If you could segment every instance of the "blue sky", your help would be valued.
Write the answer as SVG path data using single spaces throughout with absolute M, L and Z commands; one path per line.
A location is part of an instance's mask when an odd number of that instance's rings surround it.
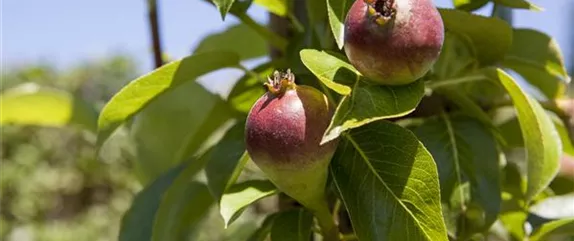
M 140 62 L 143 71 L 151 69 L 151 53 L 149 49 L 149 42 L 145 0 L 107 0 L 89 1 L 55 0 L 46 1 L 38 0 L 1 0 L 1 12 L 2 62 L 5 67 L 40 61 L 52 61 L 62 68 L 85 60 L 101 58 L 114 52 L 124 52 L 133 56 Z M 199 0 L 159 0 L 164 50 L 173 58 L 183 57 L 207 34 L 223 30 L 227 26 L 238 21 L 232 17 L 223 22 L 215 8 Z M 574 12 L 574 2 L 570 0 L 555 0 L 549 1 L 533 0 L 533 2 L 546 9 L 542 12 L 532 12 L 524 10 L 515 11 L 514 26 L 534 28 L 545 32 L 557 39 L 565 55 L 571 54 L 574 40 L 569 38 L 572 27 L 568 18 L 569 12 Z M 257 21 L 264 22 L 268 19 L 264 11 L 259 7 L 252 7 L 249 12 Z M 433 0 L 437 6 L 451 7 L 451 0 Z M 491 9 L 484 9 L 483 13 L 488 13 Z

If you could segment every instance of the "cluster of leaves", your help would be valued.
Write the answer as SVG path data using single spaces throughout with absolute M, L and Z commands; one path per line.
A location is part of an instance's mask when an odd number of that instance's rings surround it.
M 469 12 L 485 5 L 489 0 L 454 1 L 456 9 L 439 9 L 447 31 L 443 51 L 432 71 L 416 82 L 402 86 L 372 86 L 347 60 L 342 51 L 343 21 L 352 0 L 309 1 L 261 0 L 254 1 L 288 23 L 286 35 L 276 33 L 254 21 L 246 13 L 252 1 L 213 0 L 223 17 L 230 13 L 241 20 L 241 24 L 206 38 L 189 57 L 171 62 L 129 83 L 112 97 L 99 114 L 97 142 L 105 150 L 107 139 L 124 130 L 134 139 L 134 170 L 145 187 L 135 198 L 122 220 L 119 240 L 185 240 L 195 236 L 211 206 L 216 206 L 226 226 L 234 224 L 249 207 L 266 197 L 274 196 L 280 192 L 252 166 L 243 143 L 244 120 L 251 106 L 264 92 L 262 84 L 274 69 L 292 68 L 299 84 L 312 85 L 322 90 L 338 108 L 323 139 L 342 139 L 330 167 L 330 187 L 335 203 L 340 203 L 351 222 L 353 233 L 342 235 L 344 239 L 375 240 L 465 240 L 486 237 L 504 240 L 542 240 L 574 231 L 574 214 L 555 213 L 556 202 L 572 203 L 573 180 L 558 177 L 560 157 L 574 154 L 562 112 L 554 106 L 554 100 L 563 97 L 569 79 L 558 46 L 552 38 L 535 30 L 514 28 L 501 19 L 476 15 Z M 258 229 L 248 235 L 250 240 L 308 240 L 315 229 L 312 215 L 303 209 L 296 209 L 267 213 Z M 226 68 L 236 68 L 245 72 L 225 98 L 209 92 L 197 80 L 203 75 Z M 276 53 L 271 60 L 251 69 L 243 66 L 244 60 L 270 55 L 266 49 L 254 43 L 270 44 Z M 523 0 L 494 0 L 497 6 L 535 10 L 539 8 Z
M 101 145 L 118 127 L 128 122 L 139 142 L 137 166 L 147 186 L 137 197 L 123 221 L 121 240 L 181 240 L 190 235 L 190 227 L 196 227 L 203 213 L 213 204 L 217 205 L 226 225 L 231 224 L 248 205 L 278 192 L 268 181 L 241 177 L 244 166 L 250 161 L 243 143 L 244 119 L 254 101 L 264 93 L 262 82 L 274 69 L 291 68 L 297 76 L 297 82 L 321 88 L 337 108 L 323 141 L 342 138 L 330 167 L 331 184 L 338 200 L 343 203 L 354 232 L 351 236 L 360 240 L 398 240 L 406 237 L 419 240 L 468 240 L 487 236 L 508 240 L 538 240 L 563 231 L 574 225 L 574 216 L 561 219 L 534 212 L 535 208 L 549 200 L 573 198 L 557 195 L 572 192 L 567 187 L 573 183 L 555 185 L 564 192 L 558 193 L 549 186 L 556 178 L 564 151 L 571 155 L 571 143 L 559 110 L 553 107 L 553 100 L 563 97 L 569 79 L 558 47 L 554 40 L 543 33 L 529 29 L 515 29 L 501 19 L 468 13 L 489 1 L 455 1 L 456 9 L 439 9 L 447 31 L 444 49 L 432 71 L 416 82 L 402 86 L 372 86 L 346 59 L 342 52 L 343 20 L 352 1 L 330 0 L 325 1 L 309 1 L 303 6 L 295 1 L 254 1 L 290 23 L 287 35 L 280 35 L 259 25 L 245 13 L 252 1 L 212 1 L 224 17 L 229 13 L 241 19 L 241 24 L 219 34 L 207 37 L 191 56 L 170 63 L 131 82 L 115 95 L 102 110 L 98 122 L 98 141 Z M 273 240 L 307 240 L 313 228 L 312 216 L 302 209 L 269 214 L 251 240 L 261 240 L 270 235 Z M 224 68 L 237 68 L 245 72 L 225 99 L 210 93 L 195 81 L 200 76 Z M 279 52 L 279 56 L 252 69 L 243 66 L 241 61 L 263 55 L 266 51 L 258 48 L 251 51 L 240 39 L 262 39 Z M 494 2 L 498 6 L 539 10 L 533 4 L 520 0 Z M 514 76 L 525 79 L 521 85 Z

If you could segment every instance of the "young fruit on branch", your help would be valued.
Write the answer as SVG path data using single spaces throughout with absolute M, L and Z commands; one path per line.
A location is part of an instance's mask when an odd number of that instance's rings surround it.
M 312 211 L 318 219 L 326 235 L 332 237 L 325 240 L 336 240 L 338 233 L 328 209 L 325 198 L 325 188 L 328 172 L 328 167 L 337 145 L 337 140 L 320 145 L 324 133 L 329 124 L 334 111 L 325 95 L 313 87 L 294 84 L 295 77 L 289 70 L 285 73 L 275 72 L 273 78 L 266 84 L 269 91 L 255 103 L 248 115 L 246 125 L 246 144 L 248 153 L 254 162 L 280 190 L 287 194 Z
M 356 0 L 347 14 L 345 22 L 344 48 L 347 56 L 352 64 L 366 77 L 376 83 L 388 85 L 399 85 L 411 83 L 426 74 L 439 56 L 444 40 L 444 28 L 441 16 L 430 0 Z

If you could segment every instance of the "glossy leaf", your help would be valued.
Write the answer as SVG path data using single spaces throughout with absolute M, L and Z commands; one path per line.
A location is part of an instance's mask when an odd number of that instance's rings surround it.
M 351 87 L 348 85 L 355 83 L 359 79 L 360 74 L 352 65 L 337 57 L 325 52 L 312 49 L 305 49 L 300 51 L 300 56 L 303 63 L 325 86 L 341 95 L 349 95 L 351 92 Z
M 194 52 L 195 54 L 213 51 L 225 51 L 237 53 L 242 60 L 246 59 L 250 59 L 263 56 L 268 54 L 268 50 L 265 39 L 263 38 L 256 32 L 248 26 L 244 24 L 238 24 L 232 26 L 221 32 L 215 33 L 207 36 L 195 47 Z
M 336 42 L 339 49 L 343 48 L 344 42 L 344 23 L 347 13 L 354 1 L 352 0 L 327 0 L 327 11 L 329 23 L 331 27 L 332 32 Z
M 508 212 L 501 215 L 500 218 L 501 221 L 509 233 L 514 239 L 515 240 L 524 240 L 526 234 L 524 226 L 525 223 L 527 218 L 527 213 L 526 213 L 522 211 L 515 211 L 511 212 Z
M 495 221 L 500 210 L 501 198 L 500 194 L 499 157 L 496 141 L 487 128 L 475 119 L 464 117 L 450 117 L 445 114 L 439 119 L 430 119 L 417 128 L 415 133 L 428 149 L 433 156 L 438 168 L 442 198 L 448 201 L 454 198 L 462 202 L 459 206 L 465 211 L 458 210 L 460 215 L 470 217 L 469 213 L 472 207 L 479 206 L 475 208 L 481 218 L 470 220 L 463 226 L 459 225 L 457 233 L 464 236 L 488 230 Z M 456 195 L 464 195 L 454 191 L 458 185 L 463 185 L 467 180 L 470 184 L 470 202 L 466 202 L 466 198 L 452 197 Z M 457 218 L 451 222 L 456 222 Z
M 276 194 L 278 191 L 272 183 L 268 181 L 252 180 L 237 184 L 236 184 L 227 189 L 220 201 L 220 213 L 224 220 L 226 226 L 230 225 L 234 220 L 238 218 L 245 208 L 251 204 L 263 198 Z
M 255 3 L 261 6 L 262 6 L 270 12 L 273 13 L 278 16 L 286 16 L 288 12 L 288 5 L 289 1 L 285 0 L 254 0 Z
M 121 241 L 142 241 L 151 240 L 153 223 L 163 195 L 177 177 L 186 167 L 186 165 L 179 165 L 165 173 L 146 187 L 135 196 L 131 206 L 124 215 L 122 219 L 118 240 Z
M 211 0 L 217 7 L 221 15 L 223 21 L 224 20 L 225 20 L 226 15 L 230 10 L 235 0 Z
M 152 240 L 157 241 L 173 241 L 186 240 L 193 231 L 196 231 L 201 225 L 200 221 L 204 218 L 213 202 L 213 200 L 205 184 L 200 183 L 195 181 L 191 181 L 193 176 L 187 176 L 185 173 L 177 178 L 164 195 L 163 199 L 157 212 L 154 224 Z
M 494 0 L 494 2 L 503 6 L 520 9 L 527 9 L 537 11 L 542 11 L 543 9 L 538 6 L 534 4 L 529 1 L 523 0 Z
M 517 115 L 521 128 L 527 155 L 527 182 L 526 199 L 530 200 L 547 187 L 552 179 L 556 176 L 559 168 L 559 160 L 562 149 L 558 133 L 551 120 L 539 103 L 523 91 L 519 85 L 507 74 L 501 70 L 497 70 L 497 77 L 508 92 L 513 102 L 517 112 Z
M 498 128 L 505 139 L 508 147 L 524 147 L 524 140 L 521 131 L 520 126 L 516 117 L 513 112 L 513 115 L 508 117 L 500 123 Z M 549 115 L 556 129 L 561 141 L 562 145 L 562 151 L 567 154 L 574 156 L 574 146 L 571 141 L 568 131 L 564 125 L 563 121 L 557 116 L 554 113 L 548 112 L 545 114 Z
M 459 10 L 445 9 L 439 9 L 446 29 L 447 31 L 468 37 L 471 41 L 477 54 L 477 57 L 482 64 L 491 64 L 503 58 L 510 48 L 512 43 L 512 28 L 503 20 L 496 18 L 492 18 L 476 15 Z
M 537 203 L 530 208 L 530 212 L 544 218 L 551 219 L 555 219 L 574 218 L 574 201 L 574 194 L 569 194 L 549 197 Z
M 446 230 L 441 211 L 439 181 L 436 166 L 430 154 L 411 132 L 399 126 L 386 121 L 378 121 L 351 131 L 341 142 L 330 167 L 330 173 L 348 212 L 358 240 L 431 240 L 435 241 L 448 240 Z
M 336 110 L 329 126 L 321 142 L 325 143 L 336 138 L 342 133 L 347 130 L 360 127 L 369 123 L 379 120 L 403 116 L 412 112 L 418 105 L 424 95 L 424 85 L 422 79 L 411 84 L 398 86 L 384 86 L 372 84 L 358 80 L 351 95 L 343 97 Z
M 154 99 L 166 91 L 174 88 L 188 81 L 192 81 L 200 76 L 215 70 L 227 67 L 233 67 L 239 65 L 239 58 L 236 54 L 228 52 L 208 52 L 187 57 L 167 64 L 131 82 L 123 88 L 105 105 L 100 114 L 98 121 L 98 145 L 101 145 L 112 133 L 116 128 L 141 110 Z
M 267 236 L 268 237 L 274 222 L 277 216 L 277 213 L 274 213 L 267 216 L 259 228 L 249 237 L 248 241 L 263 241 L 267 240 Z
M 225 124 L 232 116 L 228 106 L 220 97 L 209 92 L 196 82 L 191 81 L 165 93 L 157 98 L 139 113 L 134 120 L 131 127 L 131 135 L 135 143 L 136 162 L 140 171 L 148 180 L 152 180 L 166 170 L 195 154 L 207 143 L 207 139 L 219 128 L 223 128 Z
M 515 29 L 513 33 L 513 44 L 510 51 L 504 60 L 503 65 L 517 72 L 531 84 L 536 87 L 545 95 L 549 98 L 554 98 L 562 96 L 565 92 L 566 86 L 570 78 L 567 73 L 561 51 L 556 41 L 546 34 L 530 29 Z
M 272 76 L 273 71 L 275 70 L 273 65 L 270 61 L 260 65 L 251 70 L 254 73 L 247 73 L 239 79 L 231 91 L 227 99 L 230 104 L 234 109 L 243 113 L 248 113 L 253 105 L 266 91 L 264 84 L 268 77 Z
M 482 7 L 488 3 L 490 1 L 488 0 L 453 0 L 453 3 L 456 9 L 458 9 L 468 11 L 473 11 L 478 9 Z
M 567 235 L 571 237 L 574 235 L 574 218 L 564 219 L 556 220 L 543 224 L 539 229 L 535 230 L 531 236 L 529 237 L 529 241 L 552 240 L 549 236 L 556 235 Z
M 249 159 L 249 157 L 245 151 L 245 143 L 244 139 L 245 123 L 241 122 L 234 125 L 216 145 L 204 154 L 201 158 L 205 158 L 206 165 L 205 170 L 209 189 L 215 200 L 219 202 L 223 194 L 230 186 L 234 184 L 246 163 Z
M 309 212 L 304 209 L 300 208 L 295 210 L 285 211 L 277 214 L 277 215 L 274 219 L 273 224 L 271 228 L 271 240 L 276 241 L 308 241 L 311 236 L 311 230 L 313 222 L 313 215 Z
M 52 88 L 42 87 L 36 84 L 30 83 L 26 83 L 4 91 L 0 96 L 0 125 L 14 124 L 21 125 L 32 125 L 56 127 L 61 127 L 69 125 L 76 125 L 95 132 L 96 128 L 97 113 L 94 107 L 70 93 Z

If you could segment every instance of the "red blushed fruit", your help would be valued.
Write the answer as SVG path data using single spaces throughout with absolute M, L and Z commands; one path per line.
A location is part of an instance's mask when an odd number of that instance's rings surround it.
M 269 91 L 256 102 L 249 113 L 246 124 L 246 142 L 247 150 L 251 158 L 267 175 L 272 182 L 281 190 L 306 206 L 314 206 L 323 197 L 329 162 L 333 155 L 337 144 L 336 140 L 320 145 L 324 133 L 330 122 L 333 111 L 326 97 L 318 90 L 309 86 L 295 85 L 293 76 L 288 70 L 287 74 L 276 72 L 273 79 L 268 84 Z
M 344 46 L 346 54 L 353 66 L 374 83 L 389 85 L 401 85 L 413 82 L 427 73 L 439 56 L 444 40 L 444 26 L 439 12 L 433 5 L 431 0 L 356 0 L 348 12 L 345 22 Z

